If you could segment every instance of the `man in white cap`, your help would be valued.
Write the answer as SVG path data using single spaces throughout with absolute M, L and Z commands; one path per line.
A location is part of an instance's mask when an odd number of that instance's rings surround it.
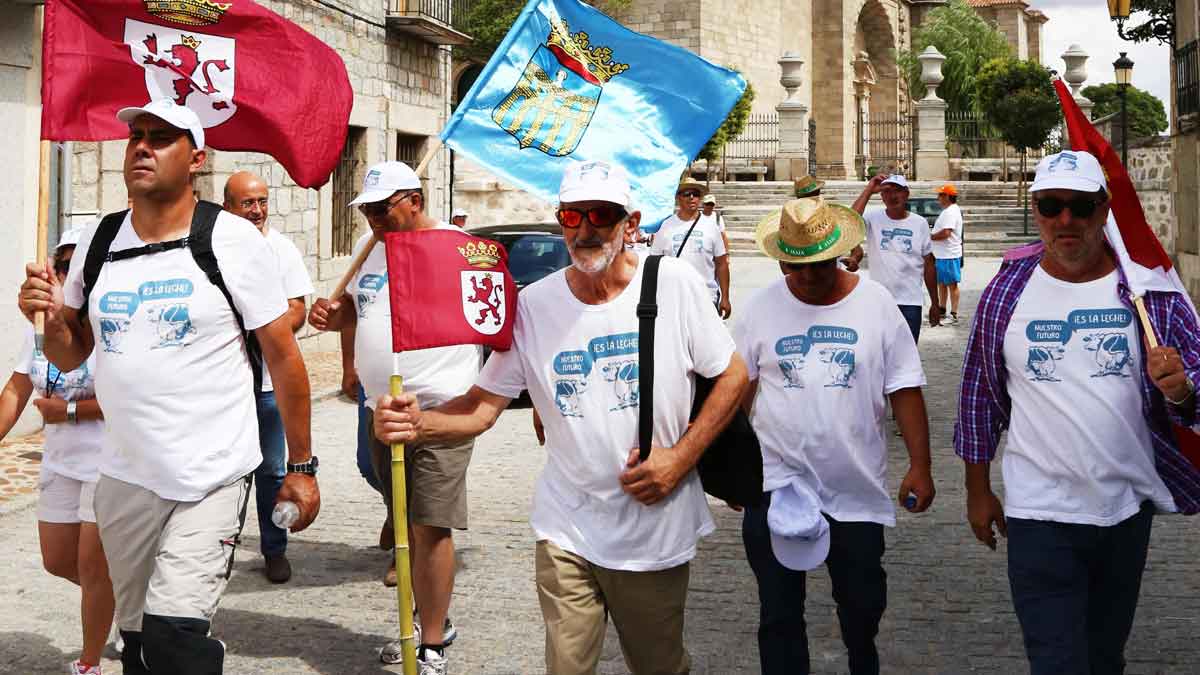
M 317 330 L 336 331 L 353 325 L 355 369 L 364 388 L 369 420 L 374 415 L 375 401 L 389 392 L 389 379 L 393 372 L 391 318 L 384 234 L 390 232 L 457 228 L 428 216 L 421 180 L 407 164 L 390 160 L 368 168 L 362 191 L 350 204 L 366 217 L 371 230 L 355 244 L 355 256 L 365 245 L 374 247 L 341 298 L 315 300 L 308 322 Z M 419 658 L 423 672 L 440 673 L 446 669 L 444 647 L 455 639 L 457 632 L 447 616 L 456 572 L 452 530 L 465 530 L 468 525 L 466 475 L 474 444 L 470 438 L 448 442 L 432 439 L 406 445 L 405 456 L 414 594 L 419 616 L 420 637 Z M 405 389 L 425 406 L 438 405 L 468 391 L 478 374 L 482 355 L 478 345 L 460 345 L 405 352 L 396 357 L 395 366 L 404 379 Z M 371 461 L 392 523 L 391 445 L 372 439 Z M 390 645 L 381 652 L 381 658 L 390 663 L 399 662 L 400 650 Z M 396 586 L 395 558 L 384 575 L 384 585 Z
M 625 249 L 636 234 L 641 215 L 632 205 L 626 172 L 618 166 L 599 161 L 569 164 L 563 175 L 556 214 L 573 264 L 521 290 L 511 351 L 494 353 L 468 393 L 433 409 L 421 405 L 414 395 L 379 400 L 374 431 L 383 442 L 451 442 L 476 436 L 491 427 L 508 403 L 526 389 L 543 421 L 547 451 L 546 466 L 536 485 L 531 520 L 537 540 L 535 551 L 536 582 L 546 630 L 546 670 L 551 673 L 593 673 L 601 654 L 607 616 L 613 617 L 629 671 L 636 673 L 687 673 L 691 664 L 682 639 L 689 570 L 698 539 L 715 529 L 694 467 L 703 451 L 732 417 L 745 386 L 745 370 L 700 278 L 687 264 L 663 259 L 659 273 L 655 347 L 658 382 L 654 392 L 654 446 L 646 462 L 638 462 L 638 303 L 645 258 Z M 715 378 L 714 387 L 693 424 L 689 421 L 695 375 Z
M 264 575 L 272 583 L 285 583 L 291 578 L 291 566 L 286 556 L 287 530 L 279 527 L 272 522 L 272 512 L 277 493 L 285 475 L 286 453 L 284 431 L 271 378 L 266 368 L 262 368 L 260 387 L 255 393 L 260 442 L 263 460 L 255 472 L 255 489 L 261 553 L 264 557 Z M 251 222 L 266 239 L 278 270 L 288 304 L 288 319 L 294 333 L 303 327 L 306 314 L 306 296 L 315 291 L 300 252 L 289 237 L 268 225 L 269 199 L 267 184 L 262 178 L 248 171 L 241 171 L 230 176 L 224 187 L 224 209 Z
M 1171 425 L 1193 426 L 1198 418 L 1196 384 L 1200 379 L 1200 330 L 1188 301 L 1176 292 L 1148 291 L 1142 296 L 1149 320 L 1163 346 L 1148 348 L 1126 277 L 1104 233 L 1110 209 L 1106 178 L 1097 159 L 1085 151 L 1066 151 L 1041 159 L 1030 189 L 1041 242 L 1011 251 L 980 299 L 965 356 L 955 448 L 966 463 L 967 517 L 977 539 L 995 550 L 994 526 L 1007 537 L 1009 582 L 1032 673 L 1119 673 L 1124 671 L 1124 648 L 1134 619 L 1154 512 L 1200 512 L 1200 472 L 1181 453 Z M 1004 430 L 1008 430 L 1002 469 L 1006 495 L 1003 507 L 990 487 L 990 468 Z
M 468 214 L 466 210 L 460 207 L 456 207 L 452 213 L 450 222 L 457 227 L 465 230 L 467 226 L 467 222 Z
M 717 218 L 705 218 L 700 209 L 701 199 L 709 193 L 705 184 L 689 177 L 678 184 L 676 196 L 677 211 L 663 222 L 651 243 L 651 252 L 682 259 L 690 264 L 705 281 L 712 299 L 712 303 L 723 318 L 729 318 L 732 312 L 729 294 L 729 259 L 724 233 L 718 229 Z
M 793 200 L 759 224 L 755 238 L 764 254 L 779 261 L 783 277 L 750 298 L 734 330 L 739 352 L 746 363 L 751 385 L 744 402 L 763 449 L 764 501 L 745 507 L 743 534 L 747 555 L 758 582 L 761 607 L 758 640 L 763 674 L 808 673 L 809 655 L 804 614 L 806 571 L 827 564 L 851 674 L 879 673 L 879 659 L 874 640 L 887 603 L 886 575 L 882 565 L 885 527 L 895 527 L 895 507 L 886 485 L 887 445 L 884 430 L 886 403 L 889 399 L 909 453 L 910 468 L 899 484 L 899 500 L 911 513 L 926 511 L 934 497 L 926 413 L 921 388 L 926 382 L 917 348 L 891 295 L 880 284 L 839 268 L 838 259 L 864 240 L 864 221 L 854 210 L 815 198 Z
M 124 160 L 124 178 L 133 209 L 107 216 L 82 236 L 64 285 L 39 264 L 29 265 L 18 304 L 28 317 L 45 312 L 45 354 L 62 371 L 71 371 L 96 351 L 96 392 L 106 420 L 105 449 L 93 504 L 115 591 L 118 624 L 125 641 L 122 663 L 125 673 L 162 675 L 222 672 L 225 644 L 209 636 L 210 623 L 231 572 L 248 500 L 250 474 L 261 462 L 253 393 L 255 375 L 251 357 L 260 353 L 284 395 L 279 400 L 291 463 L 277 499 L 296 504 L 300 515 L 292 530 L 301 531 L 315 519 L 320 503 L 315 476 L 317 461 L 310 453 L 310 399 L 307 375 L 288 317 L 286 301 L 267 241 L 248 222 L 221 210 L 219 205 L 193 199 L 191 179 L 205 164 L 204 130 L 194 112 L 165 99 L 117 113 L 131 129 Z
M 871 278 L 885 287 L 894 298 L 909 326 L 914 342 L 918 340 L 921 326 L 922 282 L 930 299 L 929 321 L 931 326 L 939 325 L 941 314 L 938 301 L 935 264 L 928 223 L 924 218 L 907 210 L 909 189 L 905 175 L 880 173 L 870 180 L 851 208 L 863 215 L 867 228 L 867 250 L 871 263 Z M 863 257 L 863 249 L 858 245 L 846 258 L 849 271 L 856 271 Z M 884 208 L 866 209 L 870 199 L 875 193 L 880 195 Z
M 710 220 L 719 232 L 723 242 L 726 252 L 730 252 L 730 248 L 725 221 L 722 214 L 716 210 L 717 204 L 716 197 L 711 192 L 703 196 L 701 203 L 701 216 L 702 220 Z

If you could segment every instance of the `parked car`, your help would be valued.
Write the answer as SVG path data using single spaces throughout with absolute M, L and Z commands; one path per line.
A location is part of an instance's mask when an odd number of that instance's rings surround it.
M 910 212 L 921 216 L 925 218 L 931 229 L 934 225 L 938 216 L 943 209 L 936 197 L 931 198 L 927 197 L 917 197 L 908 199 L 907 208 Z

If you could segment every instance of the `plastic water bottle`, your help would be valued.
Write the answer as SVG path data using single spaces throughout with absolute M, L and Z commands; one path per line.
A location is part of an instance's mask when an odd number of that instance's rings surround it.
M 913 493 L 910 492 L 905 498 L 903 504 L 906 509 L 912 509 L 916 507 L 918 500 L 917 496 Z M 278 506 L 277 511 L 278 513 Z
M 299 517 L 299 510 L 295 503 L 288 501 L 276 503 L 271 518 L 273 523 L 278 527 L 286 530 L 296 523 Z

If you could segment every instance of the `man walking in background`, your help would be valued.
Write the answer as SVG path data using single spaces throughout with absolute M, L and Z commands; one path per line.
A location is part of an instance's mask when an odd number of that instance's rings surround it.
M 936 220 L 931 234 L 932 250 L 935 260 L 939 313 L 945 316 L 948 298 L 950 313 L 949 324 L 954 325 L 958 323 L 959 289 L 963 252 L 963 219 L 961 210 L 957 203 L 958 199 L 957 189 L 953 184 L 947 183 L 937 190 L 937 199 L 943 210 Z
M 728 254 L 723 233 L 718 229 L 717 218 L 705 219 L 700 211 L 701 198 L 709 193 L 704 184 L 689 177 L 679 184 L 676 195 L 677 212 L 663 222 L 651 244 L 651 252 L 682 259 L 690 264 L 704 280 L 712 297 L 712 301 L 722 318 L 729 318 L 732 312 L 729 294 L 729 271 Z

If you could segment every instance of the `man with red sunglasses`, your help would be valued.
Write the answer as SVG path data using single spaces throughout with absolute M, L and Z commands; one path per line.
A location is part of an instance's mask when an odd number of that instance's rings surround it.
M 1087 152 L 1065 151 L 1041 160 L 1031 190 L 1041 243 L 1011 251 L 979 301 L 965 358 L 955 439 L 956 453 L 965 460 L 968 521 L 978 540 L 995 550 L 994 525 L 1007 540 L 1009 581 L 1032 673 L 1122 673 L 1125 645 L 1135 614 L 1154 512 L 1200 512 L 1200 473 L 1180 453 L 1170 424 L 1192 425 L 1197 419 L 1196 381 L 1200 379 L 1200 334 L 1190 307 L 1177 293 L 1150 291 L 1142 298 L 1162 346 L 1147 348 L 1127 281 L 1103 233 L 1110 206 L 1105 176 L 1097 159 Z M 1005 429 L 1008 433 L 1002 468 L 1005 498 L 1003 506 L 990 487 L 990 467 Z
M 690 561 L 699 538 L 715 530 L 695 468 L 703 451 L 731 418 L 747 382 L 746 369 L 699 276 L 686 264 L 667 258 L 659 270 L 655 345 L 657 382 L 653 392 L 639 392 L 639 294 L 645 258 L 625 249 L 636 234 L 641 213 L 631 207 L 629 183 L 623 168 L 602 161 L 569 165 L 560 186 L 558 220 L 573 264 L 521 290 L 512 349 L 492 354 L 475 385 L 464 395 L 423 412 L 414 396 L 381 397 L 376 408 L 374 431 L 381 442 L 461 442 L 489 429 L 510 401 L 526 389 L 545 426 L 546 466 L 535 487 L 531 523 L 537 539 L 535 551 L 536 584 L 546 629 L 546 670 L 551 673 L 592 673 L 600 657 L 608 615 L 614 618 L 629 671 L 636 673 L 688 673 L 691 664 L 682 639 Z M 642 463 L 637 450 L 640 394 L 654 395 L 653 449 Z M 696 375 L 715 378 L 713 389 L 691 426 L 688 421 Z

